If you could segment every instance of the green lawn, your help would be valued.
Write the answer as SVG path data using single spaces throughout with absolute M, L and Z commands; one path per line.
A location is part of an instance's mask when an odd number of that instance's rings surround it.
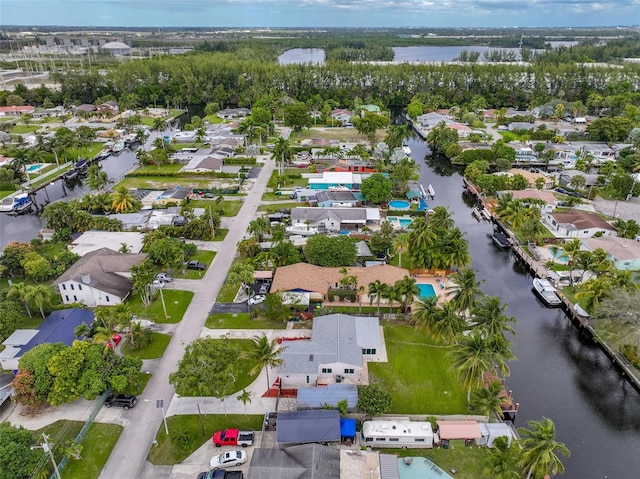
M 0 190 L 0 199 L 2 199 L 15 192 L 17 190 L 15 189 L 13 190 Z
M 228 217 L 234 217 L 237 215 L 243 204 L 243 200 L 223 200 L 223 210 L 221 216 Z M 190 201 L 190 205 L 194 208 L 202 208 L 207 209 L 212 206 L 212 211 L 217 211 L 217 206 L 215 199 L 198 199 Z
M 213 432 L 227 428 L 239 428 L 243 430 L 250 430 L 257 431 L 261 430 L 264 415 L 197 415 L 195 410 L 193 415 L 180 415 L 167 418 L 167 424 L 171 436 L 167 436 L 163 424 L 159 429 L 156 436 L 157 446 L 152 446 L 148 458 L 151 463 L 157 465 L 173 465 L 183 461 L 204 443 L 211 440 Z M 185 438 L 181 445 L 177 440 L 171 440 L 172 435 L 175 439 L 179 436 Z M 216 449 L 211 446 L 212 456 Z M 203 469 L 207 468 L 203 464 Z
M 466 447 L 463 440 L 451 440 L 449 449 L 440 448 L 428 449 L 415 449 L 411 450 L 401 449 L 385 450 L 384 452 L 397 455 L 400 457 L 426 457 L 431 460 L 446 472 L 453 468 L 457 471 L 455 475 L 455 479 L 478 479 L 483 477 L 483 470 L 489 457 L 491 449 L 477 446 Z
M 152 334 L 152 342 L 148 345 L 140 349 L 132 349 L 128 342 L 123 349 L 123 351 L 126 355 L 143 359 L 153 359 L 160 358 L 169 344 L 172 336 L 154 332 Z
M 139 167 L 135 171 L 136 175 L 140 175 L 142 174 L 151 176 L 155 176 L 161 173 L 165 174 L 170 173 L 176 173 L 185 166 L 182 164 L 165 164 L 163 165 L 147 165 Z
M 167 177 L 160 177 L 146 176 L 144 177 L 126 177 L 116 185 L 120 186 L 124 186 L 129 189 L 144 189 L 161 190 L 178 186 L 186 188 L 199 189 L 209 189 L 212 183 L 212 179 L 202 179 L 197 177 L 191 178 Z
M 359 313 L 378 314 L 378 309 L 376 305 L 371 306 L 368 300 L 364 298 L 361 309 L 357 302 L 354 306 L 327 306 L 326 309 L 331 311 L 335 313 L 339 313 L 350 314 Z M 381 304 L 379 311 L 379 313 L 389 313 L 389 307 Z M 390 312 L 400 312 L 401 308 L 399 307 L 392 307 Z
M 98 478 L 111 453 L 112 449 L 122 433 L 123 427 L 116 424 L 103 424 L 94 422 L 90 427 L 82 443 L 82 459 L 78 461 L 70 460 L 67 465 L 61 472 L 62 477 L 66 479 L 89 479 Z
M 39 178 L 38 181 L 31 182 L 30 186 L 33 188 L 50 182 L 54 179 L 59 177 L 66 171 L 74 167 L 74 162 L 70 162 L 60 168 L 62 169 L 55 172 Z
M 218 124 L 223 122 L 224 120 L 220 118 L 216 115 L 209 115 L 204 117 L 204 120 L 212 124 Z
M 138 294 L 134 295 L 127 303 L 132 313 L 138 315 L 141 319 L 144 318 L 161 323 L 178 323 L 182 318 L 193 297 L 194 293 L 190 291 L 186 291 L 166 289 L 163 293 L 168 316 L 165 320 L 161 299 L 159 293 L 149 307 L 145 308 Z
M 215 230 L 215 235 L 212 241 L 223 241 L 228 233 L 229 231 L 228 229 L 220 228 L 219 228 Z
M 392 412 L 406 414 L 463 414 L 468 413 L 465 390 L 457 381 L 450 369 L 450 361 L 446 355 L 450 348 L 430 339 L 422 332 L 415 330 L 412 326 L 400 323 L 384 322 L 384 329 L 386 346 L 389 363 L 369 363 L 370 378 L 381 383 L 385 389 L 393 395 Z
M 182 270 L 175 271 L 174 274 L 175 277 L 181 279 L 201 279 L 211 265 L 217 252 L 205 250 L 198 250 L 194 256 L 188 259 L 191 260 L 200 261 L 206 264 L 206 269 L 202 271 L 196 270 L 184 269 L 184 275 Z
M 96 156 L 104 147 L 104 143 L 98 142 L 94 142 L 90 144 L 81 148 L 72 148 L 68 150 L 68 156 L 72 158 L 92 158 Z
M 152 376 L 152 374 L 145 372 L 138 372 L 138 383 L 129 385 L 124 391 L 119 391 L 120 393 L 132 395 L 136 395 L 138 396 L 142 394 L 146 386 L 150 380 Z
M 207 320 L 205 327 L 212 329 L 284 329 L 287 324 L 283 322 L 262 320 L 263 319 L 251 319 L 249 313 L 225 313 L 210 315 Z
M 9 132 L 12 134 L 26 134 L 31 133 L 36 131 L 41 128 L 40 127 L 39 125 L 16 125 L 12 127 L 11 128 Z
M 235 298 L 239 288 L 230 284 L 227 277 L 216 299 L 216 302 L 224 303 L 228 303 L 232 302 Z
M 285 202 L 283 203 L 279 203 L 263 205 L 259 206 L 258 210 L 266 212 L 270 214 L 280 211 L 282 209 L 291 209 L 300 206 L 300 203 L 294 202 Z

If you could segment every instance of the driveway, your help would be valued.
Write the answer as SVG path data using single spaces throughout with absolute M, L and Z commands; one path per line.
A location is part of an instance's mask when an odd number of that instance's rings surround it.
M 233 222 L 225 239 L 220 245 L 216 257 L 203 278 L 194 285 L 194 296 L 182 320 L 175 329 L 174 336 L 162 358 L 158 360 L 157 368 L 132 414 L 100 475 L 101 479 L 151 477 L 163 477 L 162 472 L 167 468 L 158 468 L 156 473 L 146 459 L 162 420 L 162 411 L 156 408 L 156 400 L 163 399 L 166 407 L 170 407 L 175 391 L 168 381 L 169 374 L 176 370 L 177 363 L 183 356 L 185 347 L 199 337 L 209 313 L 222 286 L 232 262 L 237 253 L 236 246 L 242 240 L 250 221 L 255 218 L 260 199 L 266 188 L 267 183 L 276 165 L 270 159 L 262 169 L 253 187 Z
M 215 303 L 211 311 L 211 314 L 234 313 L 244 313 L 248 312 L 248 306 L 246 301 L 241 303 Z

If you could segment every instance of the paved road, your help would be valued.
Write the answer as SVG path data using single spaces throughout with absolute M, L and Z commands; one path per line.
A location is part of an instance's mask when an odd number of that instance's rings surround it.
M 128 422 L 100 476 L 103 479 L 120 478 L 124 479 L 145 477 L 146 458 L 162 420 L 162 411 L 156 408 L 156 400 L 162 399 L 167 409 L 174 395 L 174 389 L 168 382 L 168 375 L 175 370 L 177 362 L 182 358 L 186 346 L 199 337 L 212 306 L 235 256 L 237 243 L 243 239 L 250 221 L 255 218 L 260 199 L 266 188 L 267 183 L 275 167 L 275 163 L 269 159 L 263 168 L 253 188 L 233 222 L 225 239 L 218 249 L 218 253 L 203 279 L 197 282 L 194 291 L 195 295 L 182 320 L 176 328 L 173 338 L 156 369 L 140 400 Z M 150 473 L 154 477 L 160 477 L 155 473 Z

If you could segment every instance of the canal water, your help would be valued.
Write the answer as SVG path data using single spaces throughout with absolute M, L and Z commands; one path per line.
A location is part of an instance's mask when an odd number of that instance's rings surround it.
M 583 339 L 561 310 L 545 308 L 532 292 L 532 279 L 511 253 L 498 250 L 492 243 L 490 237 L 492 229 L 489 222 L 478 222 L 471 214 L 471 201 L 465 197 L 461 176 L 451 168 L 447 161 L 438 161 L 427 156 L 428 146 L 420 138 L 408 141 L 414 159 L 421 165 L 420 180 L 423 185 L 431 184 L 437 194 L 428 206 L 446 206 L 452 213 L 457 226 L 465 233 L 473 259 L 472 266 L 485 281 L 482 288 L 486 294 L 498 296 L 509 305 L 506 313 L 519 319 L 516 325 L 517 336 L 512 349 L 518 359 L 510 364 L 511 374 L 506 383 L 520 407 L 515 426 L 526 426 L 527 421 L 547 417 L 555 421 L 558 440 L 566 444 L 572 454 L 567 458 L 561 458 L 566 468 L 565 478 L 585 478 L 634 479 L 640 477 L 640 395 L 623 378 L 600 349 L 590 341 Z

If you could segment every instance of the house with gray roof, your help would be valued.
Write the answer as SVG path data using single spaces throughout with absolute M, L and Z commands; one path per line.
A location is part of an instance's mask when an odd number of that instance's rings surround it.
M 249 476 L 253 479 L 340 479 L 340 451 L 335 448 L 318 444 L 305 444 L 278 449 L 256 448 L 253 452 L 249 468 Z
M 283 388 L 295 388 L 305 386 L 316 386 L 340 383 L 353 384 L 368 384 L 366 362 L 387 362 L 387 355 L 382 330 L 377 317 L 357 317 L 341 314 L 314 317 L 311 340 L 307 341 L 298 341 L 289 343 L 279 356 L 284 363 L 277 369 Z
M 317 228 L 321 231 L 330 232 L 335 232 L 347 230 L 351 231 L 359 229 L 366 225 L 377 224 L 380 222 L 380 211 L 376 208 L 366 208 L 332 207 L 325 208 L 313 207 L 299 207 L 291 209 L 291 225 L 300 228 L 310 226 Z
M 133 254 L 125 254 L 114 251 L 108 248 L 103 248 L 86 254 L 74 264 L 53 283 L 57 286 L 64 304 L 81 303 L 89 307 L 102 306 L 112 306 L 122 303 L 129 295 L 133 287 L 130 277 L 130 270 L 132 266 L 140 264 L 146 257 L 145 253 Z
M 359 204 L 363 200 L 359 200 L 353 192 L 349 191 L 331 191 L 323 190 L 315 193 L 315 202 L 318 207 L 353 207 Z

